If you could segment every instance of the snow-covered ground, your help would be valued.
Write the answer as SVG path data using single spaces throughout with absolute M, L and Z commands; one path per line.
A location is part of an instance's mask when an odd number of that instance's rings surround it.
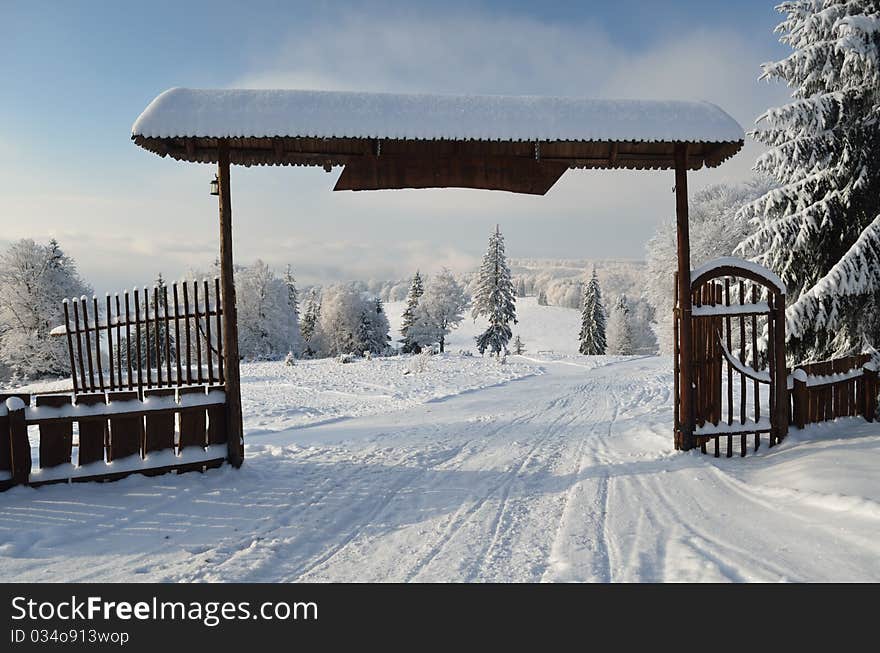
M 880 580 L 880 426 L 855 419 L 795 431 L 780 447 L 743 458 L 721 459 L 672 451 L 671 360 L 658 357 L 577 357 L 578 311 L 536 306 L 530 299 L 520 303 L 518 331 L 529 352 L 504 364 L 458 355 L 479 327 L 468 320 L 453 337 L 448 357 L 431 359 L 423 370 L 407 374 L 412 358 L 346 364 L 322 361 L 285 368 L 280 362 L 245 367 L 246 461 L 240 470 L 225 468 L 204 474 L 133 477 L 115 483 L 13 489 L 0 495 L 0 580 L 323 581 L 675 581 L 773 581 Z M 396 319 L 399 307 L 389 305 L 389 316 Z

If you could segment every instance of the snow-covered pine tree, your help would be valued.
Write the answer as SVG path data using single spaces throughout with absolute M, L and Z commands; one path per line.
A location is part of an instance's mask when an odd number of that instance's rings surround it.
M 482 355 L 488 348 L 494 355 L 499 355 L 505 350 L 512 335 L 510 323 L 516 324 L 515 296 L 509 268 L 506 260 L 503 236 L 497 224 L 496 229 L 490 236 L 487 251 L 483 258 L 478 275 L 476 291 L 474 297 L 472 315 L 475 319 L 480 316 L 485 316 L 489 320 L 489 325 L 485 332 L 476 337 L 477 348 Z
M 0 361 L 16 378 L 25 379 L 70 374 L 68 355 L 64 338 L 49 337 L 50 330 L 63 323 L 63 300 L 91 294 L 92 290 L 80 277 L 73 259 L 64 254 L 57 241 L 52 239 L 48 245 L 39 244 L 30 239 L 23 239 L 12 243 L 0 256 Z
M 299 320 L 299 302 L 298 291 L 296 287 L 296 280 L 292 273 L 292 268 L 290 264 L 288 264 L 286 269 L 284 281 L 287 288 L 288 298 L 288 305 L 298 323 Z
M 371 314 L 373 339 L 367 343 L 368 348 L 371 353 L 380 355 L 386 352 L 389 348 L 391 342 L 390 329 L 390 325 L 382 302 L 380 298 L 376 297 L 372 302 L 372 310 Z
M 517 355 L 521 355 L 526 352 L 525 346 L 521 339 L 518 333 L 514 338 L 512 343 L 512 347 L 513 353 Z
M 580 343 L 579 350 L 582 355 L 601 355 L 606 353 L 607 344 L 606 337 L 606 323 L 605 310 L 602 301 L 601 290 L 595 268 L 594 268 L 589 283 L 584 287 L 582 309 L 582 324 L 579 336 Z
M 410 331 L 417 319 L 419 301 L 424 292 L 423 282 L 418 270 L 412 280 L 408 294 L 406 299 L 407 305 L 402 318 L 402 325 L 400 331 L 401 335 L 402 351 L 405 353 L 419 353 L 421 349 L 419 342 L 411 336 Z
M 390 327 L 380 299 L 363 300 L 357 337 L 358 342 L 356 349 L 357 353 L 364 355 L 367 351 L 372 355 L 382 354 L 388 348 L 390 341 L 389 331 Z
M 547 306 L 548 302 L 546 293 L 544 290 L 540 290 L 537 295 L 537 304 L 541 306 Z
M 314 288 L 312 288 L 305 306 L 300 327 L 300 331 L 303 341 L 303 355 L 308 356 L 315 356 L 315 350 L 312 346 L 312 339 L 315 334 L 315 330 L 318 325 L 318 320 L 321 314 L 321 301 L 318 296 L 318 291 Z
M 625 294 L 620 294 L 617 299 L 613 308 L 607 325 L 608 353 L 615 355 L 630 355 L 634 353 L 631 319 L 628 300 Z
M 155 334 L 156 324 L 151 319 L 149 338 L 146 329 L 142 328 L 140 338 L 141 366 L 146 368 L 148 355 L 151 368 L 155 368 L 159 365 L 165 365 L 166 361 L 164 320 L 160 320 L 158 324 L 159 338 L 159 349 L 157 353 Z M 143 288 L 145 296 L 140 297 L 142 318 L 144 303 L 148 304 L 150 316 L 155 316 L 157 309 L 160 315 L 164 315 L 165 308 L 164 301 L 166 289 L 166 282 L 160 272 L 154 283 L 158 291 L 158 304 L 156 303 L 153 288 Z M 176 350 L 173 326 L 169 331 L 169 354 L 172 362 L 176 360 Z M 128 349 L 124 333 L 118 346 L 118 351 L 122 354 L 123 364 L 125 364 Z M 132 366 L 136 365 L 137 352 L 134 328 L 130 350 L 132 355 Z M 189 321 L 191 328 L 197 333 L 196 329 L 200 329 L 204 334 L 204 320 L 200 320 L 201 324 L 197 325 L 194 319 Z M 196 357 L 195 348 L 202 342 L 201 338 L 195 337 L 193 343 L 191 353 L 193 361 Z M 173 306 L 169 309 L 173 312 Z
M 424 293 L 419 302 L 415 322 L 410 328 L 410 336 L 422 346 L 439 342 L 440 353 L 445 351 L 446 336 L 461 323 L 470 300 L 463 286 L 457 282 L 451 272 L 445 268 L 429 279 Z
M 518 298 L 522 298 L 526 297 L 526 289 L 525 282 L 523 278 L 519 278 L 516 287 L 516 295 Z
M 787 285 L 789 304 L 786 315 L 789 350 L 796 360 L 819 358 L 860 348 L 864 338 L 876 344 L 880 335 L 880 155 L 880 8 L 875 0 L 793 0 L 777 6 L 786 17 L 776 30 L 793 52 L 783 60 L 763 65 L 763 79 L 784 81 L 792 90 L 792 102 L 763 113 L 752 136 L 769 148 L 757 160 L 756 169 L 774 177 L 780 186 L 743 208 L 741 213 L 755 225 L 755 233 L 742 242 L 737 252 L 775 270 Z

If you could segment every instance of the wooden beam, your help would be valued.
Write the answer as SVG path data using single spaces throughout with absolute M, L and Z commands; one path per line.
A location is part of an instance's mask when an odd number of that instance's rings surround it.
M 220 277 L 222 298 L 223 348 L 225 359 L 226 416 L 228 460 L 233 467 L 240 467 L 243 461 L 243 429 L 240 384 L 240 362 L 238 342 L 237 317 L 233 270 L 232 216 L 230 185 L 230 167 L 228 143 L 224 140 L 218 144 L 219 213 L 220 229 Z
M 692 321 L 688 199 L 687 192 L 687 165 L 688 161 L 687 144 L 675 144 L 675 184 L 676 206 L 677 243 L 680 321 L 679 331 L 680 345 L 680 397 L 681 447 L 684 451 L 695 447 L 694 428 L 692 345 Z
M 540 161 L 522 157 L 474 157 L 384 156 L 370 156 L 348 162 L 339 178 L 334 190 L 369 190 L 415 188 L 438 188 L 453 187 L 498 190 L 529 194 L 544 195 L 568 168 L 568 164 Z

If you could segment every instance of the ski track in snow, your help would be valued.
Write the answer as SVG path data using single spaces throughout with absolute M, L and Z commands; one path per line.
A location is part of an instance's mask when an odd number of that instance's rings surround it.
M 597 364 L 542 362 L 544 373 L 386 412 L 268 434 L 249 440 L 243 469 L 150 478 L 133 477 L 111 485 L 88 484 L 14 489 L 0 496 L 0 578 L 5 580 L 136 581 L 632 581 L 771 581 L 880 580 L 880 497 L 874 485 L 859 482 L 859 464 L 873 474 L 880 451 L 878 427 L 854 419 L 794 436 L 780 447 L 729 460 L 672 451 L 671 373 L 668 358 L 607 358 Z

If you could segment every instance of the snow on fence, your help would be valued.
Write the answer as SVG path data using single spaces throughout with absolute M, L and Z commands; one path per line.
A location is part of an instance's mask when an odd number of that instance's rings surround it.
M 790 378 L 791 408 L 791 421 L 799 428 L 803 428 L 806 424 L 832 420 L 840 417 L 861 416 L 869 422 L 874 420 L 877 412 L 879 387 L 877 367 L 871 362 L 871 354 L 862 354 L 821 362 L 801 365 L 796 367 Z
M 135 391 L 142 400 L 146 391 L 155 388 L 175 388 L 183 386 L 225 384 L 219 278 L 211 283 L 207 280 L 175 283 L 169 288 L 164 285 L 115 295 L 112 302 L 109 292 L 102 308 L 97 297 L 64 300 L 65 324 L 53 330 L 51 335 L 67 339 L 74 394 L 114 391 Z
M 115 480 L 134 473 L 157 474 L 169 472 L 201 471 L 222 465 L 227 458 L 226 397 L 222 388 L 198 387 L 146 389 L 141 399 L 137 391 L 113 391 L 102 393 L 52 395 L 0 394 L 0 490 L 22 484 L 34 486 L 49 483 L 95 480 Z M 35 461 L 29 431 L 37 438 Z
M 102 307 L 96 297 L 64 300 L 65 324 L 51 331 L 53 336 L 66 338 L 72 375 L 72 394 L 0 394 L 0 490 L 19 484 L 39 485 L 47 483 L 90 480 L 114 480 L 136 472 L 152 474 L 200 470 L 221 465 L 228 457 L 227 411 L 219 279 L 211 284 L 205 280 L 162 285 L 107 296 Z

